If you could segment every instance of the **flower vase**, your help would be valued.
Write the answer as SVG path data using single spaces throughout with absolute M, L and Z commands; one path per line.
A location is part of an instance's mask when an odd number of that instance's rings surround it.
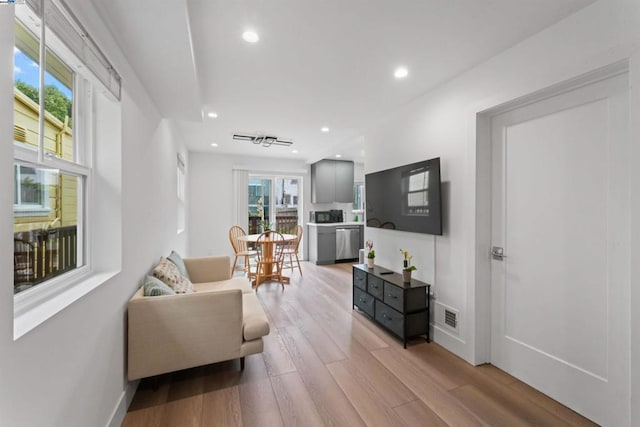
M 409 270 L 403 270 L 402 272 L 403 278 L 403 282 L 406 283 L 410 283 L 411 281 L 411 273 L 413 273 Z
M 367 266 L 369 269 L 373 269 L 374 265 L 374 258 L 367 258 Z

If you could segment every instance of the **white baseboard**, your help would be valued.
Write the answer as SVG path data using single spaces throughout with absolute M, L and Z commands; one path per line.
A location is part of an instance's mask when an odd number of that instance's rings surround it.
M 437 325 L 431 324 L 433 341 L 455 354 L 469 363 L 473 364 L 468 355 L 469 350 L 466 342 L 459 337 L 452 334 L 449 331 L 445 330 Z
M 107 422 L 107 427 L 119 427 L 121 426 L 125 416 L 128 408 L 134 396 L 140 381 L 136 380 L 128 383 L 127 388 L 123 392 L 116 406 L 108 423 Z

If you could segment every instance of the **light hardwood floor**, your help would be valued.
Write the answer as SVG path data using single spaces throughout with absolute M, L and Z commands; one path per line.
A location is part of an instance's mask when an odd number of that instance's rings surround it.
M 239 361 L 230 361 L 161 376 L 156 391 L 149 379 L 142 381 L 125 418 L 123 426 L 348 426 L 473 426 L 480 425 L 503 426 L 586 426 L 595 424 L 491 365 L 473 367 L 435 343 L 428 344 L 420 339 L 412 341 L 405 351 L 401 343 L 351 308 L 351 263 L 323 267 L 303 262 L 303 278 L 296 269 L 285 290 L 276 282 L 261 285 L 257 294 L 270 320 L 271 334 L 265 338 L 264 353 L 247 357 L 245 371 L 239 371 Z

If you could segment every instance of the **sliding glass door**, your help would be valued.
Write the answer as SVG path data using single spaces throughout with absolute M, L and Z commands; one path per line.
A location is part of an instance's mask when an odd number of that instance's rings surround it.
M 295 234 L 297 224 L 302 225 L 302 199 L 301 195 L 302 181 L 301 177 L 266 176 L 250 174 L 248 178 L 248 214 L 249 234 L 261 233 L 267 225 L 270 229 L 287 234 Z

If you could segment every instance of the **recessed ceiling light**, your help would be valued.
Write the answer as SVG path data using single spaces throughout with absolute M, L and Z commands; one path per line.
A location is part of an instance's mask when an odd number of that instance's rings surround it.
M 335 157 L 337 158 L 341 158 L 342 157 L 341 154 L 336 154 Z
M 293 150 L 291 151 L 293 154 L 297 154 L 298 152 L 298 150 Z
M 211 143 L 210 145 L 213 147 L 218 147 L 218 144 L 216 143 Z
M 324 126 L 324 127 L 321 128 L 321 132 L 327 133 L 330 130 L 329 127 Z
M 210 112 L 206 115 L 208 115 L 208 117 L 213 118 L 217 118 L 218 116 L 218 114 L 214 112 Z
M 245 41 L 251 43 L 255 43 L 259 41 L 259 37 L 257 33 L 253 31 L 248 30 L 243 33 L 242 36 Z
M 400 79 L 404 78 L 408 76 L 408 71 L 406 67 L 398 67 L 394 72 L 394 77 L 398 79 Z

